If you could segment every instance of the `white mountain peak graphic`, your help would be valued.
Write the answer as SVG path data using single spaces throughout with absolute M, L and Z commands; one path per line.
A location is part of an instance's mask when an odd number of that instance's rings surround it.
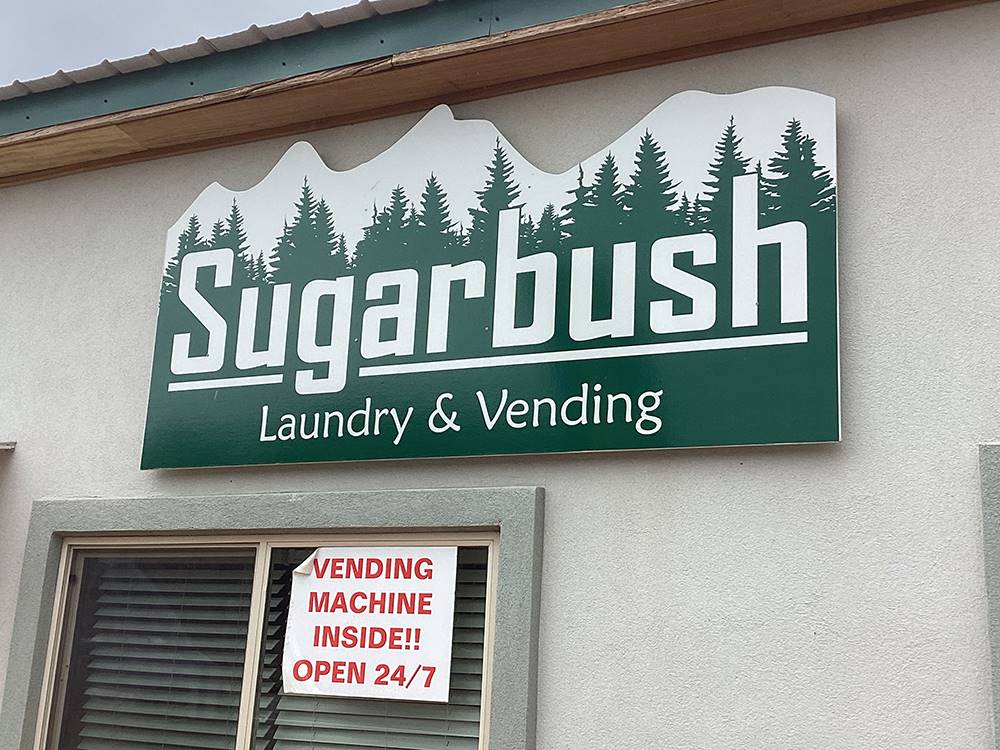
M 588 181 L 609 152 L 615 159 L 622 184 L 627 184 L 640 138 L 648 129 L 665 151 L 671 177 L 690 198 L 702 192 L 721 132 L 733 117 L 743 155 L 761 164 L 766 174 L 769 160 L 781 146 L 781 135 L 789 121 L 795 118 L 816 142 L 816 160 L 836 179 L 835 100 L 825 95 L 795 88 L 765 87 L 728 95 L 689 90 L 671 96 L 601 151 L 583 157 L 579 164 L 558 175 L 538 169 L 488 120 L 456 119 L 448 105 L 436 105 L 394 144 L 370 160 L 346 171 L 330 170 L 312 145 L 304 140 L 293 144 L 260 183 L 244 191 L 233 191 L 215 182 L 206 188 L 167 233 L 165 263 L 177 253 L 178 239 L 192 215 L 197 215 L 206 236 L 215 221 L 226 218 L 235 199 L 244 218 L 248 242 L 253 252 L 269 257 L 286 220 L 291 222 L 304 180 L 308 181 L 317 199 L 324 198 L 331 207 L 337 232 L 344 234 L 348 247 L 353 249 L 372 220 L 373 207 L 385 207 L 394 188 L 402 186 L 411 205 L 418 206 L 429 175 L 434 174 L 447 195 L 451 220 L 468 229 L 471 209 L 479 206 L 476 191 L 482 190 L 498 142 L 511 164 L 524 212 L 537 220 L 549 202 L 558 210 L 570 201 L 581 170 Z

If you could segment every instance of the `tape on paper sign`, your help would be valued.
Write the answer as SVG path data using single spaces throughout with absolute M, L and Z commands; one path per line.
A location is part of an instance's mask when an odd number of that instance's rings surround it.
M 449 694 L 457 562 L 457 547 L 330 547 L 318 549 L 294 570 L 282 662 L 283 689 L 286 694 L 440 702 L 447 702 Z

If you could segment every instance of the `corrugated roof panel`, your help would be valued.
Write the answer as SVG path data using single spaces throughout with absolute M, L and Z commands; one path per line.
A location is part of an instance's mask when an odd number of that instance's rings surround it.
M 425 0 L 369 0 L 369 5 L 380 15 L 387 15 L 393 13 L 411 9 L 428 4 Z
M 118 74 L 122 72 L 117 66 L 112 64 L 109 60 L 105 59 L 100 63 L 96 65 L 67 72 L 67 76 L 75 83 L 84 83 Z
M 26 81 L 16 80 L 7 85 L 0 86 L 0 101 L 65 87 L 77 83 L 83 83 L 155 67 L 167 63 L 175 63 L 255 45 L 265 41 L 281 39 L 364 20 L 379 15 L 386 15 L 430 5 L 444 0 L 361 0 L 353 5 L 316 13 L 307 13 L 298 18 L 264 26 L 252 25 L 246 29 L 213 38 L 200 37 L 196 42 L 162 50 L 152 49 L 146 54 L 111 61 L 105 60 L 98 64 L 67 72 L 60 70 L 51 75 Z
M 206 56 L 215 53 L 215 49 L 209 45 L 203 37 L 197 41 L 176 47 L 157 51 L 167 63 L 174 63 Z
M 252 25 L 246 29 L 229 35 L 215 38 L 211 40 L 214 46 L 220 51 L 226 51 L 251 46 L 267 40 L 267 38 L 260 30 L 257 25 Z
M 61 69 L 48 76 L 23 82 L 24 85 L 29 89 L 31 93 L 39 93 L 71 85 L 75 82 Z
M 0 101 L 28 95 L 32 92 L 21 82 L 16 80 L 6 86 L 0 86 Z
M 301 17 L 274 24 L 267 26 L 261 27 L 261 31 L 271 40 L 280 39 L 303 34 L 323 28 L 310 14 L 306 14 Z
M 121 59 L 114 62 L 114 66 L 124 74 L 140 71 L 159 66 L 164 63 L 149 53 L 145 54 Z
M 326 28 L 364 20 L 377 14 L 366 0 L 356 3 L 357 4 L 331 10 L 314 13 L 315 18 Z

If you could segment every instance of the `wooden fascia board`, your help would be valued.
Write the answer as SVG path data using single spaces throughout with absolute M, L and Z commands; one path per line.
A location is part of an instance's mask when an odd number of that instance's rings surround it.
M 472 40 L 410 51 L 362 63 L 20 133 L 0 138 L 0 187 L 120 164 L 158 158 L 421 110 L 438 103 L 454 103 L 844 29 L 980 3 L 986 0 L 697 0 L 652 0 Z

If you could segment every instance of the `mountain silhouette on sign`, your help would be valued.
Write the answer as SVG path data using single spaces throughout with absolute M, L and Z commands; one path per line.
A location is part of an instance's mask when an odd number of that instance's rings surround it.
M 313 230 L 341 262 L 309 264 L 318 276 L 326 264 L 333 271 L 353 266 L 359 249 L 407 241 L 406 234 L 423 221 L 422 237 L 428 241 L 428 221 L 452 248 L 482 243 L 485 213 L 507 205 L 523 205 L 526 238 L 539 234 L 550 244 L 554 235 L 581 237 L 583 226 L 574 228 L 577 219 L 598 218 L 591 206 L 594 190 L 612 189 L 632 228 L 636 217 L 659 209 L 669 214 L 660 234 L 676 234 L 692 228 L 710 229 L 726 201 L 725 186 L 719 196 L 718 182 L 758 166 L 767 197 L 761 204 L 774 215 L 796 213 L 820 201 L 829 210 L 835 199 L 835 134 L 831 130 L 833 99 L 811 92 L 775 87 L 728 95 L 687 92 L 670 97 L 602 151 L 561 173 L 547 173 L 535 167 L 487 120 L 456 120 L 447 105 L 436 106 L 386 151 L 347 171 L 329 170 L 310 143 L 296 142 L 258 186 L 236 193 L 216 183 L 206 188 L 168 234 L 165 266 L 198 244 L 186 235 L 195 216 L 204 228 L 220 220 L 229 240 L 234 202 L 238 207 L 249 279 L 272 275 L 297 239 L 300 245 Z M 516 195 L 502 196 L 492 172 L 499 154 L 510 181 L 517 186 Z M 396 258 L 370 259 L 380 267 L 405 264 L 405 253 Z M 222 246 L 205 237 L 206 246 Z M 728 131 L 731 143 L 722 143 Z
M 432 266 L 483 263 L 486 289 L 493 289 L 500 214 L 507 209 L 519 210 L 517 254 L 551 253 L 556 255 L 556 294 L 568 300 L 578 248 L 588 253 L 592 320 L 611 318 L 616 247 L 634 244 L 635 330 L 651 342 L 650 305 L 663 302 L 677 315 L 692 313 L 693 298 L 650 275 L 653 243 L 662 238 L 712 233 L 716 250 L 712 262 L 696 261 L 692 251 L 680 252 L 674 260 L 677 269 L 712 285 L 717 303 L 710 334 L 722 337 L 740 332 L 732 318 L 734 181 L 744 175 L 755 176 L 760 228 L 799 221 L 811 235 L 809 264 L 835 265 L 836 186 L 834 169 L 819 154 L 833 155 L 833 100 L 820 94 L 772 87 L 728 96 L 686 91 L 657 107 L 607 149 L 557 175 L 533 167 L 488 121 L 456 120 L 447 106 L 436 107 L 385 152 L 348 171 L 329 170 L 309 143 L 295 143 L 259 185 L 237 194 L 214 183 L 195 201 L 169 249 L 161 287 L 161 330 L 204 330 L 177 297 L 181 261 L 190 252 L 214 249 L 233 250 L 232 284 L 215 292 L 218 308 L 239 317 L 242 289 L 288 285 L 296 296 L 311 280 L 353 277 L 358 296 L 366 294 L 363 280 L 372 273 L 411 269 L 419 278 L 418 298 L 428 298 Z M 483 294 L 467 296 L 463 304 L 472 330 L 489 330 L 491 307 Z M 571 335 L 567 305 L 556 309 L 556 346 L 585 349 L 587 342 Z M 525 290 L 514 295 L 516 327 L 532 322 L 534 298 Z M 760 295 L 764 325 L 778 325 L 777 292 Z M 449 348 L 473 357 L 484 344 L 480 335 Z M 417 340 L 425 340 L 429 319 L 423 310 L 416 321 Z

